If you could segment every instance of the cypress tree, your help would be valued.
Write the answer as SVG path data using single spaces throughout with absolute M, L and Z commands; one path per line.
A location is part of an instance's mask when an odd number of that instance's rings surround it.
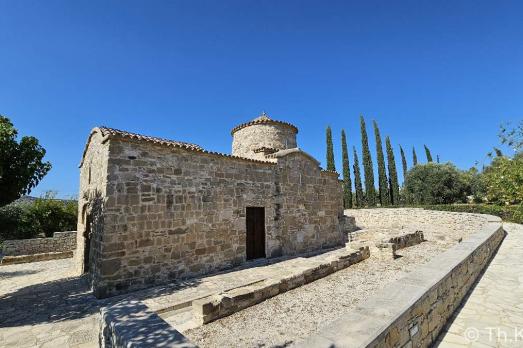
M 342 162 L 343 176 L 344 198 L 344 208 L 352 208 L 352 184 L 350 172 L 350 166 L 347 146 L 346 139 L 345 131 L 343 129 L 341 133 L 342 151 Z
M 362 151 L 363 163 L 365 179 L 365 194 L 366 202 L 368 206 L 375 206 L 375 198 L 374 176 L 373 169 L 372 160 L 369 148 L 368 139 L 364 117 L 360 115 L 360 124 L 362 144 Z
M 353 169 L 355 181 L 355 206 L 360 207 L 364 206 L 364 197 L 362 185 L 360 169 L 358 157 L 355 147 L 353 147 L 353 151 L 354 161 Z
M 393 149 L 391 145 L 390 139 L 387 135 L 386 140 L 386 144 L 387 158 L 389 177 L 390 188 L 390 192 L 391 204 L 395 205 L 399 204 L 400 200 L 399 191 L 399 187 L 398 178 L 395 160 Z
M 429 149 L 425 144 L 424 147 L 426 155 L 427 161 L 428 162 L 433 162 L 433 159 L 431 153 Z
M 416 152 L 414 146 L 413 148 L 413 166 L 416 166 L 418 162 L 417 159 L 417 157 Z
M 377 122 L 373 121 L 376 145 L 377 155 L 378 168 L 379 184 L 379 199 L 381 206 L 385 206 L 389 205 L 390 201 L 386 168 L 383 150 L 381 137 Z
M 400 144 L 400 152 L 402 161 L 403 177 L 405 179 L 408 169 L 407 167 L 407 163 L 404 151 Z
M 437 157 L 437 163 L 440 163 L 440 159 L 438 154 Z
M 335 171 L 334 153 L 333 150 L 332 134 L 330 126 L 328 126 L 326 130 L 327 153 L 326 158 L 327 163 L 327 167 L 326 169 L 330 171 Z

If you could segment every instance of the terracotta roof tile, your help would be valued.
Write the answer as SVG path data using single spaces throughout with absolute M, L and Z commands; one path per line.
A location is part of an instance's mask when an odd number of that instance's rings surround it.
M 253 159 L 216 152 L 206 150 L 198 145 L 190 143 L 166 139 L 138 134 L 102 126 L 93 129 L 90 134 L 86 145 L 83 152 L 82 159 L 79 166 L 81 167 L 92 137 L 94 133 L 99 132 L 104 139 L 103 141 L 113 138 L 127 139 L 135 141 L 141 141 L 169 147 L 182 148 L 191 151 L 232 159 L 242 160 L 252 162 L 270 164 L 274 164 L 274 161 L 266 160 L 267 161 Z
M 200 151 L 204 150 L 198 145 L 190 143 L 178 141 L 170 140 L 162 138 L 138 134 L 107 127 L 101 126 L 99 129 L 103 137 L 112 136 L 126 138 L 148 142 L 169 146 L 184 148 L 189 150 Z

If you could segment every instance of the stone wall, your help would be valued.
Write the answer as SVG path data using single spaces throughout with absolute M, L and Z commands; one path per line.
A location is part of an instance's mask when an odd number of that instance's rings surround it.
M 103 206 L 105 201 L 108 171 L 107 166 L 109 147 L 109 143 L 105 137 L 98 131 L 94 131 L 89 136 L 88 143 L 80 167 L 80 180 L 78 202 L 77 247 L 75 254 L 75 261 L 77 273 L 80 274 L 84 273 L 85 263 L 85 257 L 90 265 L 89 277 L 93 282 L 93 277 L 97 274 L 100 266 L 101 237 L 103 234 Z M 87 235 L 91 235 L 90 244 L 86 246 L 86 239 Z M 88 251 L 86 254 L 86 247 L 88 247 Z
M 490 221 L 469 238 L 426 264 L 393 283 L 358 307 L 297 346 L 302 347 L 352 347 L 356 348 L 371 347 L 429 347 L 435 342 L 440 332 L 495 253 L 505 235 L 500 219 L 492 216 L 482 216 Z
M 343 197 L 339 194 L 341 186 L 338 181 L 338 173 L 322 171 L 317 162 L 302 151 L 295 151 L 278 158 L 278 165 L 280 188 L 280 198 L 283 209 L 281 217 L 281 235 L 283 239 L 284 255 L 307 252 L 320 248 L 330 247 L 344 243 L 343 236 L 340 232 L 340 222 L 343 218 Z
M 91 257 L 91 281 L 95 295 L 103 297 L 183 278 L 231 267 L 244 262 L 246 257 L 246 207 L 265 207 L 266 257 L 273 257 L 343 244 L 344 238 L 339 222 L 342 216 L 342 190 L 335 173 L 321 172 L 316 162 L 301 153 L 295 153 L 273 162 L 261 162 L 125 139 L 111 139 L 106 142 L 101 141 L 89 146 L 92 160 L 100 160 L 94 154 L 105 151 L 108 143 L 108 160 L 91 171 L 91 184 L 87 184 L 87 168 L 81 169 L 81 201 L 90 206 L 98 206 L 98 218 L 92 218 L 96 226 L 92 228 Z M 98 205 L 91 203 L 91 198 L 83 190 L 91 192 L 95 189 L 102 193 Z M 85 229 L 85 224 L 79 221 L 79 228 Z
M 15 240 L 7 240 L 3 241 L 2 252 L 4 256 L 10 256 L 31 255 L 44 253 L 72 251 L 76 248 L 76 231 L 68 231 L 66 232 L 55 232 L 53 237 Z
M 271 124 L 258 124 L 237 130 L 233 135 L 232 154 L 236 156 L 265 160 L 265 155 L 268 153 L 262 149 L 268 149 L 283 150 L 297 147 L 296 134 L 296 130 L 291 127 L 285 125 Z

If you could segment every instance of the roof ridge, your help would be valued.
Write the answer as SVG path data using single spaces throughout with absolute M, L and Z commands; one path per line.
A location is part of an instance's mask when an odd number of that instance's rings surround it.
M 143 141 L 159 145 L 174 147 L 204 154 L 208 154 L 230 159 L 235 159 L 258 163 L 269 164 L 276 164 L 272 161 L 266 160 L 261 160 L 244 157 L 236 156 L 218 152 L 206 150 L 198 145 L 190 143 L 183 142 L 138 134 L 104 126 L 100 126 L 92 129 L 84 149 L 81 162 L 79 166 L 82 166 L 89 144 L 94 133 L 100 132 L 104 139 L 103 142 L 107 141 L 110 137 L 119 137 L 125 139 L 129 139 L 137 141 Z
M 298 128 L 294 125 L 288 122 L 276 120 L 269 118 L 267 114 L 263 113 L 263 114 L 256 118 L 248 122 L 240 124 L 235 127 L 231 130 L 231 135 L 232 135 L 239 130 L 252 125 L 265 124 L 273 124 L 285 126 L 290 128 L 296 133 L 298 133 Z

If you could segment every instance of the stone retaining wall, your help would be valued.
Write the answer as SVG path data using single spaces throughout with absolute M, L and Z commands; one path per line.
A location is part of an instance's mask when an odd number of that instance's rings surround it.
M 25 263 L 45 261 L 59 259 L 72 258 L 74 254 L 72 250 L 68 251 L 54 252 L 45 253 L 41 253 L 30 255 L 9 256 L 5 256 L 0 260 L 0 265 L 4 266 L 7 265 Z
M 53 237 L 45 238 L 24 239 L 16 240 L 8 240 L 4 241 L 2 251 L 4 256 L 11 256 L 32 255 L 45 253 L 70 252 L 76 248 L 76 231 L 68 231 L 64 232 L 54 232 Z
M 395 282 L 350 312 L 298 345 L 302 347 L 428 347 L 435 341 L 444 326 L 495 253 L 504 237 L 501 220 L 495 216 L 482 216 L 488 218 L 488 222 L 483 228 L 466 240 L 445 252 L 423 266 Z

